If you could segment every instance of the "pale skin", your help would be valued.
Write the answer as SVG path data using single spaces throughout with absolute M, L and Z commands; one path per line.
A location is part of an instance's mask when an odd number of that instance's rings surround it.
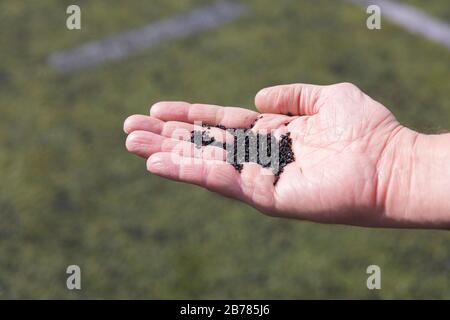
M 158 102 L 151 107 L 150 116 L 132 115 L 124 122 L 124 129 L 127 134 L 126 146 L 129 151 L 147 159 L 147 169 L 152 173 L 169 179 L 198 185 L 212 191 L 244 202 L 271 216 L 292 218 L 323 223 L 345 224 L 372 227 L 415 228 L 450 228 L 450 134 L 427 135 L 416 132 L 401 125 L 387 108 L 372 99 L 355 86 L 347 83 L 325 86 L 299 84 L 281 85 L 263 89 L 255 96 L 255 105 L 259 112 L 241 108 L 179 102 Z M 225 161 L 222 149 L 210 146 L 201 148 L 203 152 L 195 151 L 194 145 L 187 141 L 195 122 L 232 127 L 248 128 L 253 125 L 252 131 L 273 130 L 278 135 L 290 131 L 296 161 L 287 165 L 275 184 L 275 178 L 269 171 L 254 163 L 245 163 L 241 174 Z M 210 133 L 218 140 L 226 139 L 225 131 L 214 127 Z

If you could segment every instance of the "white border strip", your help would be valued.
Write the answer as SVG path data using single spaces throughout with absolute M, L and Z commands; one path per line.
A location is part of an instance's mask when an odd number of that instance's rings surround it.
M 385 16 L 394 22 L 402 26 L 411 32 L 419 34 L 438 43 L 442 44 L 449 48 L 450 48 L 450 24 L 429 15 L 412 6 L 389 0 L 349 0 L 355 3 L 366 6 L 372 5 L 376 5 L 380 7 L 382 16 L 383 18 Z
M 197 8 L 185 14 L 177 15 L 167 19 L 156 22 L 141 28 L 119 34 L 102 40 L 89 42 L 78 47 L 71 49 L 56 52 L 50 55 L 47 62 L 53 67 L 64 72 L 69 72 L 97 65 L 112 60 L 116 60 L 124 58 L 133 53 L 149 48 L 166 41 L 174 39 L 185 37 L 198 32 L 214 28 L 236 19 L 246 11 L 246 7 L 235 2 L 227 1 L 219 1 L 211 5 Z

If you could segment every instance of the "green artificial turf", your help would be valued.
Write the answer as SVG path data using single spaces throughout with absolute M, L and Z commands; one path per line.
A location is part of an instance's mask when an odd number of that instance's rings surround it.
M 0 298 L 363 298 L 450 298 L 450 233 L 442 231 L 378 230 L 352 227 L 332 226 L 269 218 L 245 205 L 218 196 L 196 187 L 171 182 L 149 175 L 145 169 L 145 161 L 127 153 L 124 146 L 123 120 L 132 113 L 147 113 L 150 105 L 159 100 L 183 100 L 253 108 L 253 95 L 262 87 L 281 83 L 302 82 L 325 84 L 350 81 L 390 108 L 402 123 L 426 132 L 441 132 L 450 129 L 450 50 L 385 21 L 380 32 L 365 29 L 366 12 L 362 9 L 343 1 L 327 0 L 257 0 L 245 1 L 250 11 L 242 18 L 218 29 L 170 42 L 134 55 L 123 61 L 112 62 L 73 74 L 62 74 L 46 66 L 47 56 L 53 51 L 71 47 L 149 23 L 210 1 L 150 1 L 77 1 L 82 10 L 82 31 L 68 31 L 65 27 L 65 8 L 71 1 L 6 1 L 0 2 L 0 173 Z M 82 291 L 69 291 L 66 287 L 66 266 L 78 264 L 82 270 Z M 366 266 L 378 264 L 382 270 L 382 290 L 369 291 L 366 287 Z M 441 2 L 444 9 L 450 10 L 448 2 Z

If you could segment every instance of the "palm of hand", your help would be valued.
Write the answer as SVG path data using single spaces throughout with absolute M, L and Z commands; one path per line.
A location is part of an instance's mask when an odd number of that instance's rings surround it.
M 317 102 L 318 113 L 308 116 L 298 117 L 287 126 L 292 133 L 296 163 L 286 168 L 284 177 L 277 186 L 276 193 L 277 208 L 290 217 L 298 217 L 298 212 L 302 213 L 301 217 L 309 220 L 325 222 L 350 223 L 356 220 L 360 223 L 369 222 L 376 219 L 382 208 L 380 199 L 384 194 L 383 186 L 379 182 L 379 172 L 383 170 L 381 158 L 389 139 L 400 125 L 392 114 L 384 107 L 353 87 L 346 84 L 340 86 L 330 87 L 323 91 Z M 354 215 L 363 213 L 367 216 L 354 218 Z M 367 210 L 376 208 L 380 210 Z
M 127 147 L 132 152 L 149 158 L 148 169 L 152 172 L 171 179 L 197 184 L 212 190 L 244 201 L 269 214 L 325 222 L 366 224 L 376 220 L 377 210 L 367 210 L 367 208 L 377 208 L 383 193 L 379 183 L 380 159 L 390 138 L 400 125 L 388 110 L 348 83 L 324 87 L 300 85 L 274 87 L 256 97 L 256 105 L 262 112 L 262 118 L 256 121 L 253 130 L 269 129 L 281 132 L 290 131 L 296 161 L 286 166 L 275 185 L 273 176 L 256 164 L 246 163 L 240 175 L 228 164 L 219 164 L 217 160 L 205 159 L 196 165 L 185 162 L 171 163 L 168 154 L 174 150 L 171 143 L 164 143 L 164 139 L 144 132 L 152 132 L 161 136 L 168 136 L 181 127 L 188 129 L 196 120 L 214 124 L 223 124 L 229 127 L 249 127 L 260 114 L 245 109 L 198 105 L 190 105 L 186 103 L 159 103 L 152 108 L 152 117 L 133 116 L 125 122 L 125 132 L 131 133 L 127 140 Z M 363 217 L 354 217 L 360 212 L 366 213 Z

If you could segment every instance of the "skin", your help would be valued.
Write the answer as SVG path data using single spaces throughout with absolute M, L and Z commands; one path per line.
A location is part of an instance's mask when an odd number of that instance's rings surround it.
M 375 227 L 418 228 L 450 228 L 450 169 L 450 135 L 423 135 L 401 125 L 387 108 L 372 99 L 355 86 L 346 82 L 328 86 L 301 84 L 282 85 L 263 89 L 255 96 L 255 104 L 260 113 L 248 109 L 181 102 L 158 102 L 151 107 L 150 116 L 134 115 L 125 120 L 124 131 L 128 134 L 126 145 L 129 152 L 147 158 L 147 168 L 151 173 L 173 180 L 199 185 L 209 190 L 247 203 L 268 215 L 320 222 Z M 229 127 L 251 128 L 256 131 L 271 130 L 277 136 L 287 132 L 291 133 L 295 162 L 286 166 L 277 183 L 270 171 L 254 163 L 245 163 L 241 175 L 225 161 L 223 149 L 209 146 L 198 150 L 188 140 L 193 129 L 200 130 L 196 122 Z M 225 131 L 213 127 L 210 134 L 222 142 L 228 138 Z

